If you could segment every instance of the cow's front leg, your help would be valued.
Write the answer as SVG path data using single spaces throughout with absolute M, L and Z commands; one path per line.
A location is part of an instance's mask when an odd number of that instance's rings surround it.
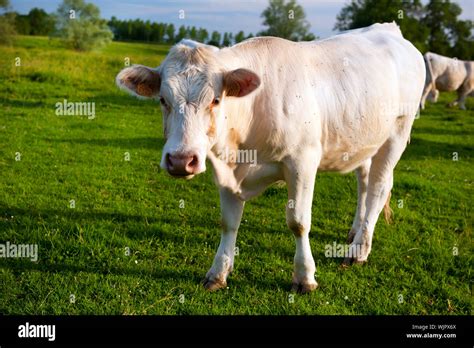
M 420 103 L 420 106 L 422 110 L 425 108 L 426 99 L 427 99 L 429 95 L 432 90 L 432 85 L 433 84 L 429 83 L 425 85 L 422 95 Z
M 296 247 L 296 251 L 294 259 L 294 270 L 292 278 L 292 290 L 301 293 L 306 293 L 316 289 L 318 285 L 314 277 L 316 269 L 314 260 L 311 251 L 309 239 L 309 233 L 311 225 L 311 212 L 314 186 L 317 169 L 319 162 L 320 156 L 317 151 L 309 151 L 296 158 L 285 162 L 285 178 L 288 188 L 288 201 L 286 209 L 286 217 L 288 226 L 295 236 Z
M 222 227 L 221 240 L 211 268 L 207 273 L 203 283 L 205 288 L 211 291 L 226 287 L 226 281 L 228 274 L 233 270 L 234 257 L 237 233 L 243 212 L 244 202 L 226 188 L 220 188 L 220 200 L 222 220 Z

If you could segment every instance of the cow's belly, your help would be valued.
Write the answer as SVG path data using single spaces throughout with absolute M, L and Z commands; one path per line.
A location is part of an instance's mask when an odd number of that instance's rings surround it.
M 437 78 L 436 81 L 436 88 L 441 91 L 454 91 L 458 89 L 461 85 L 463 81 L 463 78 L 457 76 L 453 76 L 452 74 L 445 73 Z
M 360 117 L 356 117 L 346 121 L 346 127 L 337 127 L 337 131 L 334 126 L 324 127 L 321 139 L 321 158 L 319 168 L 320 171 L 335 171 L 344 173 L 349 172 L 360 166 L 366 160 L 374 156 L 380 147 L 384 144 L 396 127 L 392 123 L 387 121 L 384 117 L 376 116 L 375 111 L 372 117 L 368 117 L 365 122 L 355 121 Z M 394 117 L 395 121 L 398 118 Z
M 378 145 L 372 145 L 360 148 L 355 151 L 350 149 L 338 148 L 340 149 L 329 151 L 323 152 L 323 156 L 321 160 L 319 165 L 318 170 L 323 171 L 335 171 L 344 173 L 349 172 L 355 169 L 361 165 L 366 159 L 373 157 L 382 144 Z

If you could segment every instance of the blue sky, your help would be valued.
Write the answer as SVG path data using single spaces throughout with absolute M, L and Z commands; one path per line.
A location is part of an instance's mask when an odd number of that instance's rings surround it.
M 235 33 L 243 29 L 246 34 L 255 33 L 263 29 L 260 14 L 268 4 L 268 0 L 135 0 L 88 0 L 100 8 L 102 17 L 109 19 L 110 17 L 115 16 L 120 19 L 133 19 L 138 18 L 151 21 L 172 23 L 176 26 L 184 25 L 189 26 L 204 27 L 210 32 L 214 30 L 222 32 L 226 31 Z M 350 0 L 297 0 L 304 8 L 313 33 L 322 38 L 330 36 L 339 11 Z M 42 8 L 49 12 L 54 12 L 62 1 L 58 0 L 10 0 L 13 10 L 22 13 L 28 13 L 31 8 L 37 7 Z M 461 18 L 474 20 L 474 0 L 453 0 L 462 7 L 463 11 Z M 185 19 L 179 19 L 179 10 L 184 10 Z

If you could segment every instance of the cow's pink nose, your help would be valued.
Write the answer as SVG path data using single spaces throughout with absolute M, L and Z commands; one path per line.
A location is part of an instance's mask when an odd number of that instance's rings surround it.
M 167 170 L 171 175 L 176 176 L 186 176 L 197 173 L 199 162 L 197 154 L 174 154 L 176 155 L 166 154 L 166 164 Z

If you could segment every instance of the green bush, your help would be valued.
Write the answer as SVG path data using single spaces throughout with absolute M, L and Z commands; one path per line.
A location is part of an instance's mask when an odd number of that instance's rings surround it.
M 9 13 L 1 16 L 0 17 L 0 44 L 11 44 L 13 40 L 13 38 L 16 33 L 14 23 L 14 18 L 13 14 Z
M 63 39 L 67 46 L 80 51 L 87 51 L 102 47 L 111 42 L 113 34 L 107 25 L 106 20 L 100 18 L 100 9 L 94 5 L 81 0 L 64 0 L 58 9 L 56 16 L 56 22 L 57 28 L 56 35 Z
M 13 40 L 13 36 L 16 34 L 15 25 L 15 15 L 12 13 L 6 13 L 0 16 L 0 44 L 11 44 Z M 8 0 L 0 0 L 0 9 L 7 10 L 9 9 L 10 5 Z

